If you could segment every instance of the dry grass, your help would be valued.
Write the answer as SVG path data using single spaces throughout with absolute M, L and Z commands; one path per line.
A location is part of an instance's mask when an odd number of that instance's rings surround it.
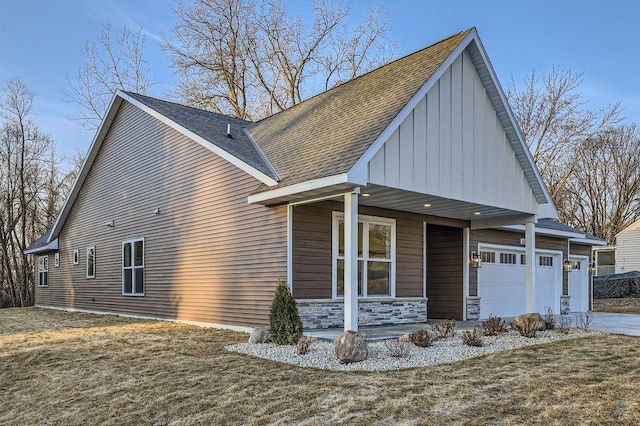
M 594 311 L 597 312 L 624 313 L 633 313 L 635 314 L 640 313 L 640 298 L 627 297 L 629 298 L 626 298 L 594 299 Z
M 244 341 L 247 335 L 171 323 L 149 322 L 112 317 L 33 309 L 0 309 L 0 424 L 256 424 L 277 423 L 330 424 L 337 423 L 360 424 L 524 424 L 637 424 L 640 420 L 640 339 L 633 337 L 607 335 L 576 339 L 525 348 L 434 367 L 379 373 L 341 373 L 298 368 L 225 351 L 223 345 Z

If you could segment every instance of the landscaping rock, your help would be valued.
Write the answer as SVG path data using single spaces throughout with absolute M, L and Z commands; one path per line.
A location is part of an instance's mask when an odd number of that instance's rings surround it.
M 353 363 L 365 360 L 368 356 L 367 345 L 365 340 L 360 333 L 348 330 L 339 335 L 335 342 L 335 354 L 341 363 Z
M 539 324 L 538 331 L 545 331 L 545 324 L 542 318 L 539 313 L 528 313 L 517 316 L 514 320 L 512 320 L 510 324 L 512 328 L 518 330 L 524 328 L 529 321 L 535 321 L 537 320 Z
M 253 329 L 250 335 L 248 343 L 253 344 L 257 344 L 266 343 L 269 339 L 269 332 L 270 328 L 267 326 L 261 326 Z

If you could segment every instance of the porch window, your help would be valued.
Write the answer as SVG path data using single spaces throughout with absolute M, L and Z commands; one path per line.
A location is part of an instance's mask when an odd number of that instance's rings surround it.
M 360 215 L 358 222 L 358 297 L 374 297 L 395 296 L 395 220 Z M 345 233 L 344 226 L 344 217 L 342 213 L 334 213 L 333 230 L 334 262 L 334 297 L 344 297 L 344 237 Z
M 38 259 L 38 287 L 48 287 L 48 256 L 39 256 Z
M 95 246 L 91 246 L 93 247 L 88 247 L 86 250 L 86 277 L 87 279 L 91 279 L 95 278 Z
M 127 295 L 144 296 L 144 239 L 134 239 L 132 240 L 124 241 L 122 245 L 122 261 L 123 275 L 122 294 Z

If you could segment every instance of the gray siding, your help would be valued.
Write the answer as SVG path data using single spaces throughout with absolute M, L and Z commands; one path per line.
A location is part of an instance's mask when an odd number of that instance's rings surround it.
M 123 313 L 210 323 L 249 326 L 268 322 L 268 313 L 276 281 L 286 276 L 286 207 L 270 208 L 247 204 L 246 197 L 259 185 L 258 181 L 231 164 L 125 101 L 113 123 L 59 236 L 61 265 L 54 269 L 51 256 L 49 287 L 37 289 L 36 303 L 40 305 Z M 121 292 L 121 241 L 132 238 L 145 238 L 145 295 L 141 297 L 123 296 Z M 96 279 L 85 279 L 86 246 L 96 246 Z M 72 265 L 72 249 L 80 249 L 80 265 Z M 115 228 L 104 226 L 108 220 L 115 220 Z M 160 209 L 160 215 L 153 215 L 156 208 Z

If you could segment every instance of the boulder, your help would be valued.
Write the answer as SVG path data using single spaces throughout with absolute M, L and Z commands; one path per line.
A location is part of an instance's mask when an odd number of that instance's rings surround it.
M 518 316 L 513 320 L 512 320 L 510 325 L 513 329 L 520 330 L 524 328 L 529 324 L 534 321 L 538 321 L 538 326 L 537 331 L 545 331 L 545 324 L 542 318 L 539 313 L 527 313 Z
M 345 331 L 339 335 L 335 342 L 335 352 L 337 357 L 341 363 L 353 363 L 362 361 L 366 359 L 368 354 L 366 341 L 365 340 L 360 333 L 352 331 Z
M 261 326 L 253 329 L 250 335 L 248 343 L 253 344 L 258 344 L 265 343 L 269 340 L 270 328 L 267 326 Z

